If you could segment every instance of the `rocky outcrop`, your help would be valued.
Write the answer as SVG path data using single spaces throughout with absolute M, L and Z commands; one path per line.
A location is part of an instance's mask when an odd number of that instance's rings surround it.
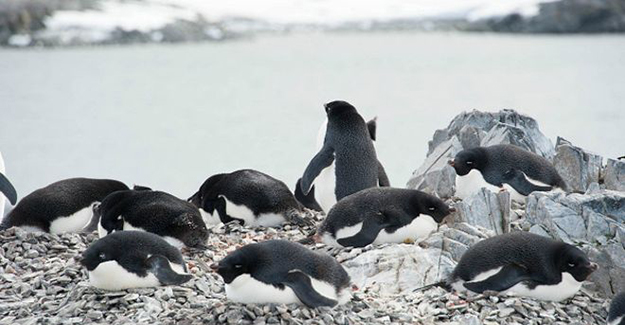
M 606 189 L 625 192 L 625 161 L 618 160 L 612 159 L 608 159 L 604 174 L 604 182 Z
M 454 193 L 455 171 L 446 163 L 462 150 L 478 146 L 486 146 L 498 144 L 513 144 L 550 159 L 556 154 L 551 141 L 540 132 L 537 122 L 532 118 L 518 113 L 513 110 L 505 110 L 495 113 L 475 111 L 460 114 L 454 118 L 447 128 L 436 131 L 432 139 L 428 144 L 429 148 L 427 158 L 415 172 L 409 181 L 407 187 L 421 190 L 438 195 L 443 198 L 450 198 Z
M 456 221 L 463 222 L 473 225 L 492 230 L 497 234 L 502 234 L 510 231 L 511 211 L 511 206 L 510 193 L 506 192 L 501 192 L 495 193 L 483 187 L 479 192 L 467 198 L 461 202 L 456 203 L 455 206 L 458 212 L 456 215 Z
M 580 192 L 585 192 L 592 183 L 599 183 L 601 177 L 602 163 L 603 159 L 601 156 L 587 152 L 580 148 L 574 146 L 568 141 L 562 138 L 558 137 L 556 144 L 556 155 L 553 162 L 556 169 L 566 182 L 569 191 Z

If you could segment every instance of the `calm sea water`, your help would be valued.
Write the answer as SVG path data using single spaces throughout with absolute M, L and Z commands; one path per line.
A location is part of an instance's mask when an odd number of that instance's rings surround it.
M 347 33 L 277 36 L 215 44 L 161 45 L 40 50 L 0 50 L 0 146 L 9 175 L 22 196 L 53 181 L 76 176 L 114 178 L 165 190 L 185 198 L 191 195 L 210 174 L 251 167 L 278 177 L 292 187 L 313 155 L 317 131 L 324 118 L 322 103 L 339 98 L 352 102 L 366 119 L 378 115 L 378 153 L 395 186 L 404 186 L 412 171 L 421 164 L 434 129 L 443 128 L 460 111 L 512 108 L 538 119 L 542 131 L 553 140 L 558 134 L 589 150 L 611 157 L 625 154 L 625 36 L 528 36 L 440 33 Z

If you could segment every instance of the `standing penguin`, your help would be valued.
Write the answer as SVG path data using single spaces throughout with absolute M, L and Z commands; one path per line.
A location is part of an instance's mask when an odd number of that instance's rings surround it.
M 95 217 L 92 208 L 98 204 L 108 195 L 116 191 L 128 189 L 126 185 L 118 181 L 106 179 L 73 178 L 56 182 L 35 191 L 24 197 L 6 217 L 3 221 L 1 228 L 7 228 L 15 226 L 32 231 L 41 231 L 55 233 L 87 231 L 93 231 L 97 223 L 93 221 Z
M 5 167 L 1 152 L 0 152 L 0 193 L 1 191 L 0 198 L 0 221 L 2 220 L 4 215 L 5 201 L 5 197 L 9 199 L 9 202 L 13 205 L 15 205 L 17 198 L 17 193 L 15 189 L 11 183 L 5 175 Z
M 456 196 L 463 199 L 477 192 L 480 188 L 485 187 L 493 191 L 509 190 L 513 200 L 523 202 L 526 196 L 535 191 L 549 191 L 555 188 L 559 188 L 566 191 L 567 187 L 564 181 L 550 162 L 538 155 L 513 145 L 504 144 L 485 147 L 478 147 L 464 150 L 458 153 L 454 159 L 448 163 L 455 169 L 457 174 L 456 181 Z
M 170 245 L 160 237 L 154 234 L 138 231 L 119 231 L 98 240 L 89 247 L 83 254 L 81 264 L 87 268 L 90 282 L 95 287 L 108 290 L 120 290 L 128 288 L 151 287 L 162 285 L 179 285 L 189 280 L 193 277 L 187 273 L 187 269 L 181 254 L 176 248 Z
M 203 248 L 208 238 L 208 230 L 199 212 L 193 205 L 165 192 L 155 191 L 142 187 L 136 189 L 115 192 L 105 198 L 99 206 L 95 208 L 96 214 L 100 216 L 100 222 L 98 226 L 99 234 L 101 238 L 106 236 L 113 232 L 124 230 L 139 230 L 153 233 L 163 237 L 169 243 L 179 248 L 185 246 L 190 247 Z
M 316 190 L 316 199 L 326 212 L 339 200 L 346 196 L 367 188 L 375 187 L 379 184 L 388 185 L 388 180 L 381 165 L 378 161 L 376 153 L 367 124 L 352 105 L 344 101 L 334 101 L 325 105 L 327 117 L 327 126 L 324 133 L 323 145 L 307 167 L 300 182 L 303 195 L 308 195 L 314 182 Z
M 309 307 L 332 306 L 345 303 L 351 298 L 349 276 L 340 264 L 332 257 L 328 255 L 312 251 L 299 244 L 283 240 L 271 240 L 245 246 L 231 253 L 218 263 L 211 266 L 223 279 L 225 283 L 225 289 L 228 299 L 243 303 L 302 303 Z
M 247 169 L 230 173 L 213 175 L 204 182 L 198 191 L 187 200 L 199 209 L 206 223 L 213 224 L 221 222 L 226 223 L 235 220 L 241 221 L 247 226 L 260 226 L 271 227 L 280 225 L 287 221 L 302 225 L 311 225 L 311 222 L 303 219 L 303 209 L 289 189 L 284 183 L 270 176 L 255 170 Z
M 608 320 L 607 325 L 625 325 L 625 292 L 621 292 L 621 293 L 614 297 L 612 301 L 610 306 Z
M 363 247 L 370 244 L 393 243 L 400 243 L 407 240 L 414 241 L 426 238 L 429 234 L 437 229 L 439 223 L 454 209 L 449 207 L 441 200 L 433 196 L 417 190 L 390 188 L 386 187 L 366 189 L 346 197 L 337 203 L 330 211 L 327 217 L 320 226 L 316 236 L 327 244 L 335 246 L 342 246 Z
M 330 166 L 323 169 L 315 182 L 319 184 L 322 195 L 325 198 L 329 198 L 325 204 L 327 209 L 324 211 L 328 212 L 330 207 L 337 201 L 333 198 L 334 180 L 334 161 Z M 297 200 L 307 208 L 313 210 L 321 212 L 324 210 L 315 198 L 315 185 L 312 186 L 311 189 L 307 195 L 303 195 L 301 188 L 301 178 L 297 180 L 294 193 Z M 378 160 L 379 175 L 378 186 L 386 187 L 390 186 L 390 182 L 388 178 L 385 170 L 382 164 Z M 320 150 L 323 146 L 328 120 L 326 119 L 320 128 L 317 140 L 317 150 Z M 367 126 L 371 139 L 374 143 L 374 148 L 375 146 L 377 125 L 377 117 L 367 122 Z
M 470 248 L 462 257 L 446 284 L 450 286 L 457 291 L 471 291 L 477 293 L 492 291 L 515 294 L 544 300 L 559 301 L 572 297 L 581 287 L 583 283 L 597 267 L 596 263 L 591 263 L 585 253 L 570 244 L 526 232 L 515 232 L 492 237 L 479 242 Z

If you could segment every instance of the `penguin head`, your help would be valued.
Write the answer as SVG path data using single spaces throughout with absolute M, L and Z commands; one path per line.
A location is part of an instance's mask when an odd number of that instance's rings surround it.
M 223 259 L 217 264 L 211 265 L 211 269 L 215 270 L 223 279 L 226 284 L 229 284 L 239 276 L 246 273 L 251 273 L 252 267 L 256 260 L 255 255 L 249 250 L 249 246 L 246 246 L 231 253 Z
M 485 160 L 485 156 L 481 150 L 481 148 L 464 149 L 456 155 L 454 159 L 449 161 L 449 163 L 455 170 L 458 175 L 461 176 L 467 175 L 472 169 L 482 169 L 486 162 Z
M 419 208 L 421 214 L 430 215 L 437 223 L 441 223 L 449 214 L 455 211 L 455 209 L 450 207 L 444 202 L 438 198 L 428 194 L 421 193 L 425 195 L 420 196 L 417 204 Z
M 556 254 L 556 257 L 560 271 L 569 273 L 579 282 L 586 280 L 590 275 L 593 272 L 598 268 L 597 264 L 590 261 L 585 253 L 579 249 L 569 244 L 564 244 L 562 250 Z
M 100 264 L 108 261 L 115 260 L 120 250 L 124 251 L 122 247 L 118 247 L 115 245 L 111 245 L 110 240 L 106 246 L 103 242 L 98 241 L 93 244 L 86 250 L 83 253 L 80 262 L 88 271 L 92 271 L 96 269 Z
M 328 118 L 333 117 L 335 117 L 343 113 L 348 112 L 352 112 L 356 111 L 355 107 L 348 103 L 348 102 L 340 100 L 336 100 L 325 104 L 324 107 Z

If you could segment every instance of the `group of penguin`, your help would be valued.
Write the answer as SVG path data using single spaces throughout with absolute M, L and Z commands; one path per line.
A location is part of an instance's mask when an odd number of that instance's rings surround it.
M 88 271 L 90 283 L 96 287 L 112 290 L 163 285 L 179 285 L 191 279 L 179 248 L 205 249 L 209 234 L 207 225 L 236 222 L 248 227 L 275 227 L 288 223 L 298 226 L 315 226 L 306 213 L 307 209 L 325 212 L 326 216 L 314 233 L 300 243 L 283 240 L 273 240 L 247 245 L 234 251 L 210 267 L 223 278 L 228 299 L 244 303 L 300 303 L 310 307 L 333 306 L 349 301 L 351 296 L 350 278 L 341 265 L 331 256 L 311 250 L 304 245 L 319 243 L 340 247 L 362 247 L 372 244 L 418 242 L 428 237 L 455 210 L 439 198 L 417 190 L 392 188 L 385 171 L 376 154 L 376 119 L 366 122 L 352 105 L 344 101 L 333 101 L 323 106 L 327 117 L 319 132 L 317 153 L 308 164 L 292 193 L 285 183 L 256 170 L 243 170 L 210 176 L 190 198 L 183 200 L 167 193 L 140 186 L 130 188 L 116 180 L 79 178 L 62 180 L 32 192 L 17 203 L 17 193 L 4 174 L 4 166 L 0 156 L 0 190 L 15 207 L 3 219 L 0 229 L 15 227 L 53 233 L 98 231 L 100 238 L 84 252 L 81 262 Z M 582 284 L 597 267 L 580 249 L 566 243 L 526 232 L 513 232 L 485 239 L 471 247 L 462 257 L 450 277 L 434 285 L 455 291 L 512 293 L 544 300 L 560 301 L 576 295 Z M 463 199 L 484 187 L 497 191 L 509 190 L 512 200 L 522 200 L 533 191 L 567 190 L 566 184 L 548 160 L 511 144 L 467 149 L 460 152 L 449 163 L 457 173 L 455 188 L 456 196 Z M 612 303 L 609 324 L 625 325 L 625 294 L 620 294 Z M 0 195 L 0 217 L 3 213 L 5 198 Z

